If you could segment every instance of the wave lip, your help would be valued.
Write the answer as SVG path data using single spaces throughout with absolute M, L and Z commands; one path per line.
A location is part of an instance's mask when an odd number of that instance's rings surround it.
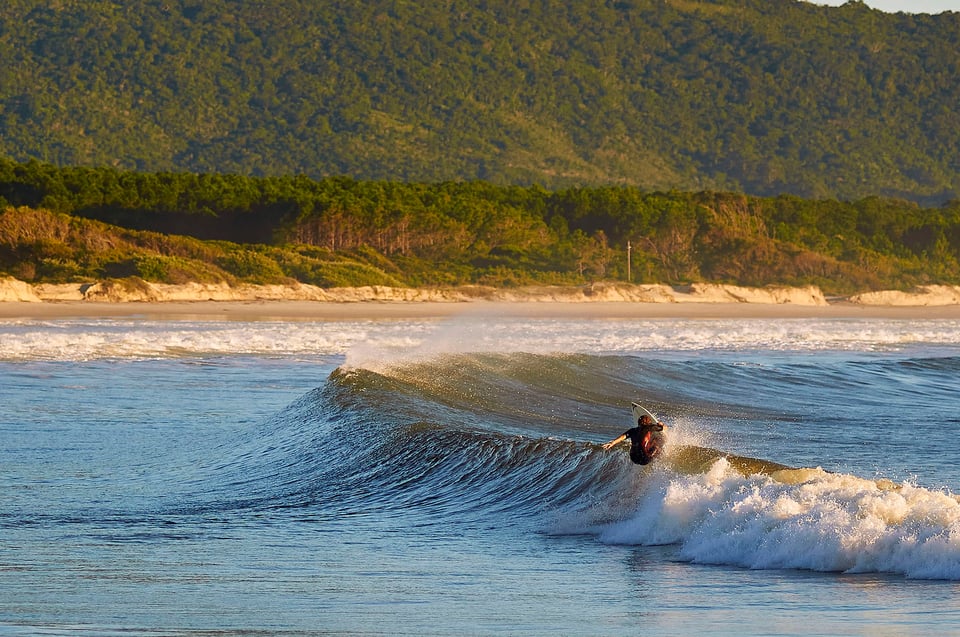
M 744 476 L 722 457 L 705 473 L 682 477 L 665 470 L 650 475 L 651 482 L 634 513 L 622 520 L 597 526 L 593 531 L 601 542 L 620 544 L 679 544 L 681 558 L 696 563 L 739 566 L 754 569 L 798 569 L 827 572 L 900 574 L 909 578 L 960 580 L 960 502 L 956 496 L 906 484 L 898 485 L 815 469 L 787 470 Z

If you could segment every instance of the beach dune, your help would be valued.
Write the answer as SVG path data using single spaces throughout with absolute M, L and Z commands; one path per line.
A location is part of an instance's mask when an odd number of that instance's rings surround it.
M 727 303 L 759 303 L 811 305 L 828 305 L 819 288 L 813 286 L 797 288 L 777 286 L 757 288 L 701 283 L 680 287 L 654 284 L 638 285 L 607 283 L 582 286 L 535 286 L 515 288 L 499 288 L 479 286 L 416 289 L 381 286 L 369 286 L 346 288 L 325 288 L 297 283 L 286 285 L 239 285 L 192 283 L 178 285 L 151 283 L 137 279 L 100 281 L 80 284 L 31 284 L 8 277 L 0 279 L 0 301 L 33 302 L 57 301 L 62 302 L 163 302 L 242 301 L 403 302 L 466 302 L 475 301 L 538 302 Z
M 868 292 L 844 298 L 826 298 L 817 286 L 795 287 L 773 286 L 759 288 L 706 283 L 677 286 L 654 284 L 601 283 L 583 286 L 536 286 L 516 288 L 473 286 L 413 289 L 382 286 L 326 288 L 296 283 L 288 285 L 239 285 L 191 283 L 180 285 L 151 283 L 137 279 L 108 280 L 79 284 L 30 284 L 7 276 L 0 278 L 0 317 L 130 316 L 195 317 L 336 319 L 365 317 L 444 316 L 472 310 L 529 316 L 565 315 L 621 317 L 706 317 L 904 316 L 960 318 L 960 286 L 923 286 L 910 292 L 892 291 Z

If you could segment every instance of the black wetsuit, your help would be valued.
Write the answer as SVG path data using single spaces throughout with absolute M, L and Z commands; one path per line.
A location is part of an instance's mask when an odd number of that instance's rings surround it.
M 642 465 L 648 464 L 662 452 L 665 443 L 662 424 L 654 425 L 641 425 L 628 430 L 624 434 L 631 442 L 630 457 L 632 462 Z

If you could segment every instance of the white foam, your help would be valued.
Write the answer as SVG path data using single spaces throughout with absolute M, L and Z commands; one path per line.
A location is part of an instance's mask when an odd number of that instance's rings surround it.
M 919 347 L 939 349 L 951 354 L 960 353 L 960 320 L 827 320 L 805 319 L 781 320 L 673 320 L 601 320 L 517 319 L 471 316 L 441 322 L 428 320 L 319 322 L 196 322 L 129 320 L 0 321 L 0 360 L 69 360 L 206 355 L 274 355 L 311 354 L 348 356 L 348 364 L 356 365 L 465 352 L 591 353 L 684 352 L 695 351 L 734 352 L 753 350 L 794 352 L 849 351 L 857 352 L 896 351 Z
M 853 573 L 892 573 L 914 578 L 960 580 L 960 503 L 954 495 L 905 484 L 886 485 L 852 476 L 808 469 L 788 472 L 776 477 L 758 475 L 746 477 L 738 473 L 722 458 L 705 475 L 679 476 L 663 470 L 651 472 L 649 483 L 634 512 L 623 520 L 594 528 L 601 542 L 621 544 L 679 544 L 681 557 L 696 563 L 731 565 L 756 569 L 784 568 Z
M 316 323 L 135 321 L 98 320 L 94 321 L 73 321 L 0 323 L 0 360 L 85 360 L 108 359 L 173 358 L 195 356 L 240 356 L 341 355 L 355 345 L 371 338 L 371 326 L 368 322 Z M 376 330 L 382 337 L 388 337 L 392 330 L 377 325 Z M 401 328 L 394 326 L 393 333 Z
M 388 343 L 376 338 L 353 351 L 348 359 L 349 364 L 360 366 L 375 360 L 381 362 L 431 357 L 439 354 L 472 352 L 589 353 L 684 352 L 706 350 L 717 352 L 738 352 L 748 350 L 779 352 L 810 352 L 833 351 L 854 352 L 901 351 L 911 347 L 940 348 L 951 354 L 960 353 L 960 320 L 895 321 L 887 320 L 818 320 L 814 319 L 770 320 L 751 319 L 733 320 L 521 320 L 469 317 L 459 317 L 429 327 L 408 341 Z

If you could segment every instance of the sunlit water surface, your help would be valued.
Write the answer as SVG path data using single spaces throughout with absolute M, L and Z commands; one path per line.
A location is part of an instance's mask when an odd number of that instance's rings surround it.
M 519 320 L 485 317 L 430 321 L 319 322 L 0 321 L 0 634 L 628 634 L 901 635 L 960 634 L 960 507 L 954 494 L 960 481 L 956 435 L 960 422 L 960 324 L 956 321 L 812 320 Z M 629 404 L 638 399 L 670 425 L 669 457 L 645 469 L 631 464 L 622 449 L 606 452 L 598 447 L 630 426 Z M 695 466 L 683 458 L 682 448 L 709 449 L 712 460 Z M 756 474 L 733 466 L 750 459 Z

